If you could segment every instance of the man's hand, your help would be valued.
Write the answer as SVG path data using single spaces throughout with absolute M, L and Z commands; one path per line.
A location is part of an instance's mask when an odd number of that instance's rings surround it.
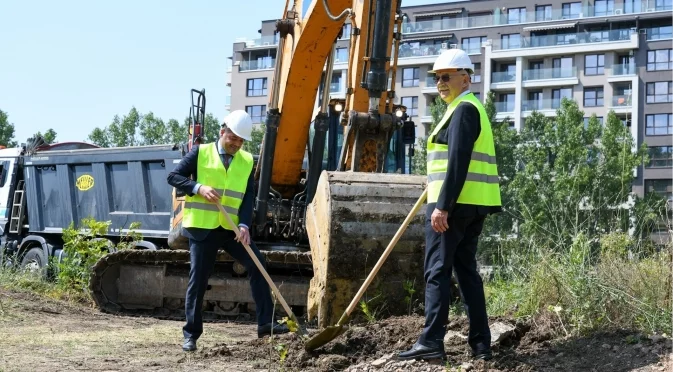
M 221 197 L 214 189 L 208 186 L 202 185 L 199 188 L 198 193 L 208 201 L 214 203 L 220 203 Z
M 431 216 L 431 225 L 434 231 L 438 233 L 443 233 L 449 229 L 448 220 L 448 212 L 441 210 L 435 208 Z
M 241 244 L 249 245 L 250 243 L 250 234 L 248 228 L 247 228 L 243 226 L 239 226 L 240 235 L 236 239 L 236 241 L 243 243 Z

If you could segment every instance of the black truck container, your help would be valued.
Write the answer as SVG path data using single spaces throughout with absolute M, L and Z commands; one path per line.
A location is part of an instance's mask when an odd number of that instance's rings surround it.
M 5 221 L 0 252 L 0 258 L 12 258 L 23 267 L 30 265 L 45 268 L 50 256 L 62 257 L 62 232 L 73 223 L 79 228 L 82 218 L 92 218 L 98 221 L 111 221 L 107 239 L 113 244 L 126 233 L 133 222 L 141 223 L 137 231 L 144 237 L 135 247 L 146 249 L 159 249 L 167 247 L 167 239 L 170 229 L 172 206 L 172 188 L 166 181 L 168 174 L 182 158 L 183 153 L 181 147 L 170 145 L 140 146 L 117 148 L 100 148 L 86 143 L 64 143 L 43 147 L 33 151 L 22 149 L 14 161 L 0 157 L 2 168 L 3 188 L 7 188 L 9 198 L 5 214 Z

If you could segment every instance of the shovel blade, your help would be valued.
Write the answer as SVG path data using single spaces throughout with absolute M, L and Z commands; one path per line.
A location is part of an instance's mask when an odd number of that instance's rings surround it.
M 344 326 L 337 325 L 335 326 L 329 326 L 325 328 L 325 329 L 308 340 L 305 345 L 305 350 L 312 351 L 326 344 L 337 337 L 342 334 L 345 330 Z

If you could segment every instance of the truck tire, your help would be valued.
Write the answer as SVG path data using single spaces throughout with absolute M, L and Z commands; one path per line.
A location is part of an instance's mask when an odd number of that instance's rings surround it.
M 38 273 L 41 277 L 46 277 L 47 269 L 48 262 L 43 250 L 42 247 L 32 247 L 23 257 L 20 266 L 22 270 Z

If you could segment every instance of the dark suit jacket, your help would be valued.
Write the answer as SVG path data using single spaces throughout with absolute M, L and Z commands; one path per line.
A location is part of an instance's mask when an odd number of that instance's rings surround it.
M 470 217 L 500 212 L 502 207 L 480 206 L 456 203 L 466 180 L 473 147 L 480 134 L 480 115 L 478 110 L 472 103 L 462 102 L 456 107 L 447 126 L 443 123 L 438 124 L 445 126 L 438 132 L 435 142 L 449 146 L 448 170 L 436 204 L 429 203 L 426 212 L 429 217 L 435 208 L 448 211 L 449 217 Z
M 197 145 L 192 147 L 192 149 L 168 175 L 167 180 L 170 185 L 190 196 L 194 195 L 193 190 L 197 183 L 197 170 L 199 146 Z M 239 211 L 239 224 L 243 224 L 250 228 L 252 224 L 254 201 L 254 172 L 251 172 L 248 181 L 245 194 Z M 198 228 L 183 228 L 182 232 L 185 237 L 199 241 L 205 239 L 211 230 Z

